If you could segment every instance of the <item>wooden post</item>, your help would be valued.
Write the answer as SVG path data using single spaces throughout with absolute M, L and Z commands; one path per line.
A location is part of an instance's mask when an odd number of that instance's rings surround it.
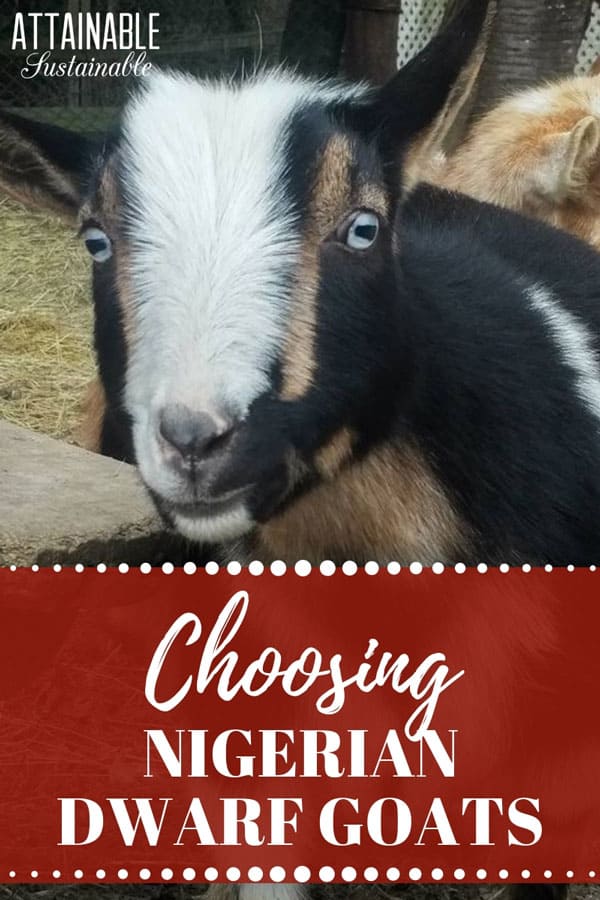
M 401 0 L 346 0 L 346 38 L 344 52 L 344 68 L 346 75 L 353 79 L 365 79 L 377 84 L 385 82 L 397 71 L 397 56 L 398 28 Z
M 578 50 L 589 20 L 591 0 L 501 0 L 479 82 L 475 112 L 479 113 L 488 109 L 509 92 L 561 76 L 572 74 Z
M 281 61 L 289 65 L 297 66 L 302 73 L 314 75 L 337 75 L 339 71 L 341 53 L 344 35 L 345 19 L 342 0 L 290 0 L 281 46 Z

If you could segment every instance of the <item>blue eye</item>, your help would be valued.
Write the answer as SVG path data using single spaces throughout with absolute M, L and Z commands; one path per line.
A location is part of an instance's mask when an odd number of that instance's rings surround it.
M 373 245 L 378 235 L 379 229 L 379 218 L 375 213 L 364 211 L 357 214 L 350 224 L 347 232 L 345 241 L 346 245 L 352 249 L 359 250 L 363 250 L 367 249 Z
M 112 244 L 109 238 L 100 228 L 94 227 L 88 227 L 83 232 L 82 236 L 86 247 L 95 262 L 102 263 L 108 260 L 112 255 Z

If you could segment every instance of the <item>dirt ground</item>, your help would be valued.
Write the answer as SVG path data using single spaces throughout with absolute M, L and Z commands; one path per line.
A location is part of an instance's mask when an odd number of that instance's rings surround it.
M 206 895 L 202 886 L 156 885 L 116 885 L 36 886 L 0 885 L 0 897 L 15 900 L 200 900 Z M 506 893 L 503 887 L 492 885 L 414 885 L 400 886 L 368 887 L 361 886 L 345 887 L 324 887 L 314 890 L 310 900 L 382 900 L 394 900 L 398 898 L 405 900 L 502 900 Z M 571 900 L 600 900 L 600 885 L 574 885 L 570 893 Z

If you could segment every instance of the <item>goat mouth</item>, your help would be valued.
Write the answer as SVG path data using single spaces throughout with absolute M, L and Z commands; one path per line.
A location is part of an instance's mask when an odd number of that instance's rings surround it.
M 245 499 L 249 496 L 250 488 L 244 488 L 214 499 L 166 504 L 157 499 L 157 507 L 169 526 L 189 540 L 201 544 L 217 544 L 237 539 L 251 531 L 255 524 Z
M 183 502 L 168 502 L 166 505 L 170 514 L 189 519 L 201 518 L 205 519 L 221 515 L 238 507 L 248 496 L 252 486 L 249 486 L 233 490 L 214 498 L 198 498 Z

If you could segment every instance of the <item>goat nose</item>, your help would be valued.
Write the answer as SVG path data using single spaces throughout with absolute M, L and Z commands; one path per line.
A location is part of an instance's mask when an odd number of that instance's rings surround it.
M 224 446 L 233 431 L 233 424 L 230 420 L 216 416 L 204 411 L 193 411 L 181 404 L 173 404 L 164 408 L 160 414 L 159 431 L 161 436 L 167 444 L 176 449 L 186 461 L 203 457 Z

